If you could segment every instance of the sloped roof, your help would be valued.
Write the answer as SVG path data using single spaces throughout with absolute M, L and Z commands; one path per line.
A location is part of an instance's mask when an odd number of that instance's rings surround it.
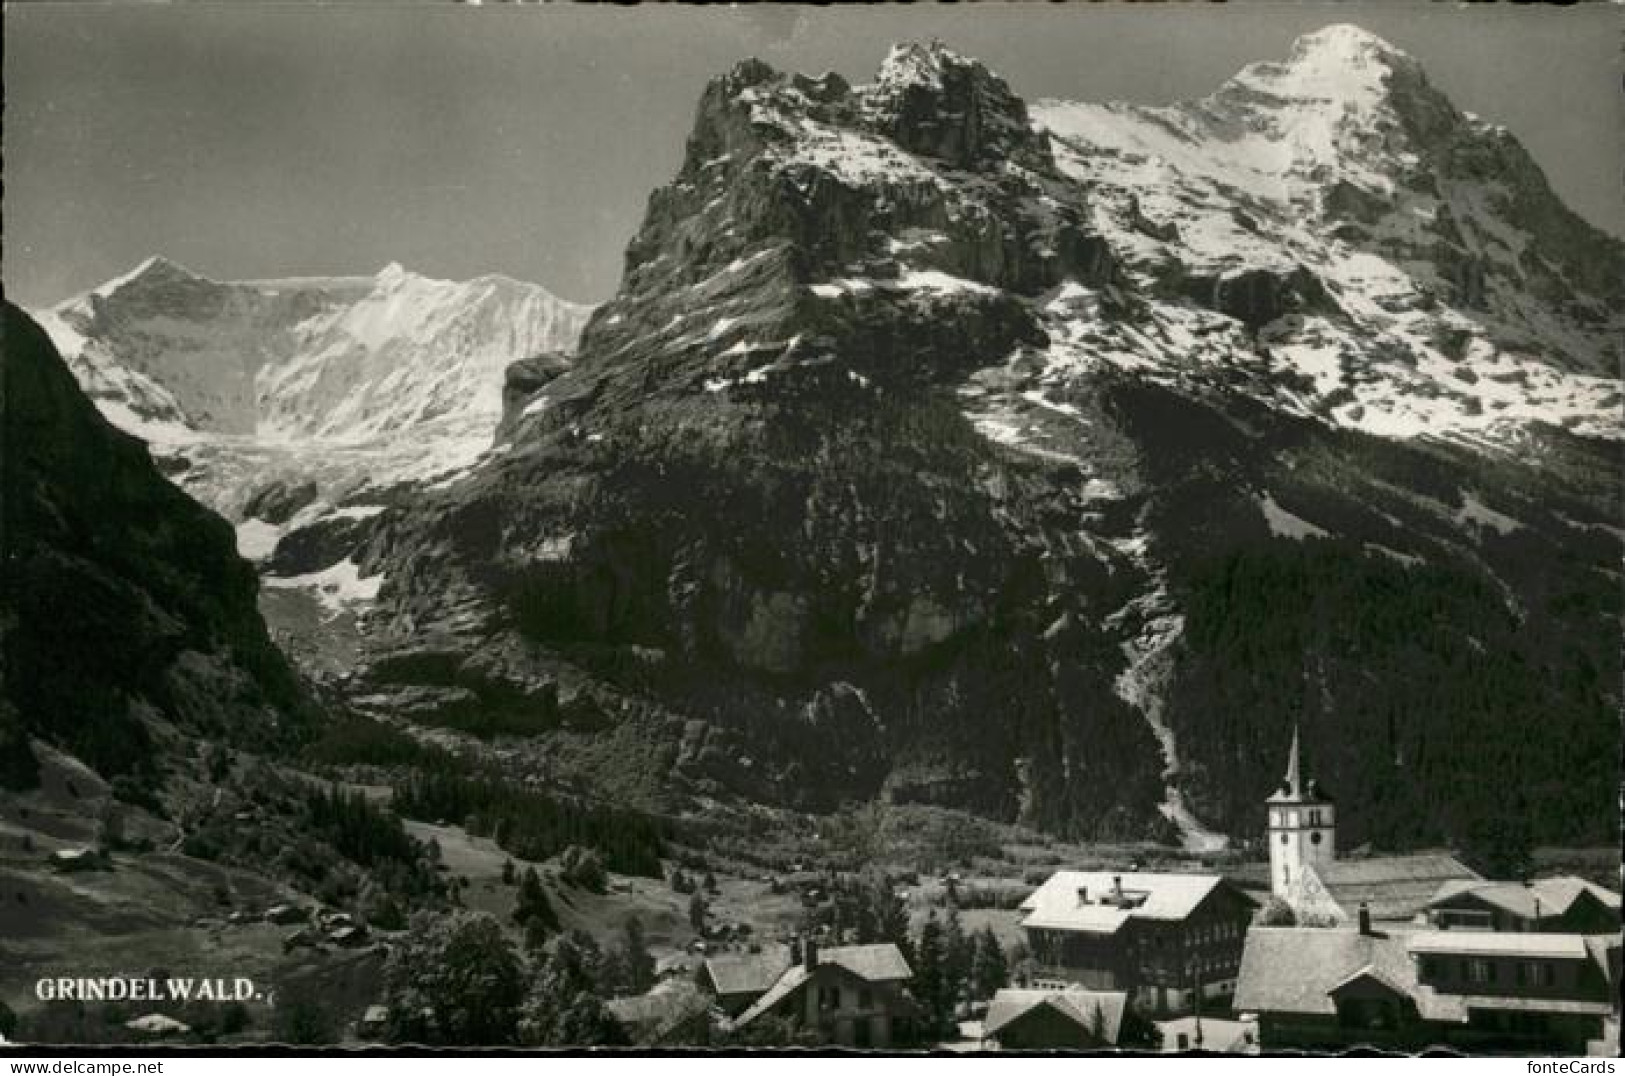
M 1415 855 L 1385 856 L 1351 860 L 1335 860 L 1312 868 L 1331 897 L 1350 916 L 1354 915 L 1360 903 L 1366 903 L 1373 918 L 1384 920 L 1408 920 L 1425 908 L 1444 883 L 1454 880 L 1481 880 L 1477 874 L 1447 853 L 1425 853 Z
M 1069 988 L 1060 990 L 1022 989 L 1001 989 L 992 997 L 983 1025 L 983 1035 L 990 1037 L 1039 1006 L 1047 1005 L 1067 1019 L 1092 1033 L 1093 1014 L 1097 1007 L 1100 1013 L 1102 1042 L 1116 1044 L 1127 1004 L 1127 994 L 1119 991 L 1097 991 Z
M 869 982 L 891 982 L 912 979 L 912 971 L 898 947 L 891 942 L 833 947 L 818 950 L 818 962 L 838 964 Z
M 1336 1007 L 1331 992 L 1364 974 L 1378 979 L 1394 991 L 1413 999 L 1424 1016 L 1434 1019 L 1463 1019 L 1466 1012 L 1417 982 L 1417 969 L 1406 947 L 1408 934 L 1402 931 L 1365 934 L 1353 929 L 1254 927 L 1248 930 L 1232 1006 L 1236 1011 L 1335 1015 Z
M 1368 963 L 1328 988 L 1328 994 L 1334 994 L 1361 980 L 1370 980 L 1378 983 L 1388 990 L 1403 997 L 1408 993 L 1406 986 L 1394 982 Z
M 811 975 L 803 965 L 796 964 L 785 971 L 777 981 L 759 998 L 734 1020 L 733 1027 L 738 1028 L 746 1026 L 765 1013 L 771 1010 L 809 979 Z
M 789 954 L 783 950 L 754 954 L 732 954 L 708 958 L 704 964 L 718 995 L 757 994 L 766 993 L 790 966 Z
M 1537 914 L 1536 901 L 1539 905 L 1538 915 L 1564 915 L 1582 894 L 1590 894 L 1607 908 L 1620 909 L 1621 895 L 1573 875 L 1538 879 L 1526 884 L 1517 882 L 1470 880 L 1456 880 L 1444 883 L 1429 902 L 1429 908 L 1465 894 L 1522 918 L 1534 918 Z
M 1471 1009 L 1599 1013 L 1609 1011 L 1608 1001 L 1530 998 L 1513 995 L 1498 997 L 1441 993 L 1419 982 L 1413 952 L 1427 951 L 1430 938 L 1447 935 L 1452 944 L 1469 939 L 1490 939 L 1479 944 L 1510 945 L 1517 939 L 1572 939 L 1574 952 L 1596 959 L 1587 939 L 1576 935 L 1495 934 L 1465 931 L 1448 932 L 1400 929 L 1363 934 L 1354 929 L 1253 927 L 1248 931 L 1233 1001 L 1235 1011 L 1335 1015 L 1334 991 L 1366 974 L 1413 1001 L 1421 1018 L 1441 1022 L 1465 1022 Z
M 1021 925 L 1112 934 L 1129 919 L 1134 917 L 1162 920 L 1181 920 L 1189 916 L 1224 880 L 1217 874 L 1057 871 L 1020 905 L 1028 914 Z M 1111 892 L 1119 879 L 1124 892 L 1147 894 L 1144 903 L 1131 908 L 1095 903 L 1097 896 Z M 1079 904 L 1078 890 L 1087 890 L 1089 903 Z

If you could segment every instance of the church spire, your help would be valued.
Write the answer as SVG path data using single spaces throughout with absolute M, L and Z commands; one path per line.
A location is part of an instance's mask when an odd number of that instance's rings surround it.
M 1295 722 L 1284 783 L 1287 794 L 1291 796 L 1302 796 L 1299 731 Z

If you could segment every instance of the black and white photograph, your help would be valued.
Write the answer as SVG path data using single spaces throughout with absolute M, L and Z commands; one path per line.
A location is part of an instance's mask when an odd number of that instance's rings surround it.
M 1498 1056 L 1514 1071 L 1610 1072 L 1620 1050 L 1622 629 L 1625 552 L 1625 7 L 1390 2 L 597 5 L 364 0 L 4 2 L 3 363 L 0 367 L 0 1058 L 16 1072 L 202 1073 L 275 1056 L 334 1062 L 712 1058 L 1085 1056 L 1112 1071 L 1195 1053 L 1209 1058 Z M 19 1058 L 120 1060 L 124 1069 L 24 1067 Z

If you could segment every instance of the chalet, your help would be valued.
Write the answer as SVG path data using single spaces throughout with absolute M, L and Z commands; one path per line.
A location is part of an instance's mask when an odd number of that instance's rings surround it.
M 1218 875 L 1134 872 L 1130 873 L 1061 871 L 1053 875 L 1022 904 L 1022 927 L 1039 970 L 1036 985 L 1043 987 L 1077 986 L 1095 990 L 1126 991 L 1136 1006 L 1164 1013 L 1186 1011 L 1194 1005 L 1199 989 L 1202 997 L 1223 998 L 1233 989 L 1247 926 L 1256 908 L 1252 897 Z
M 1620 929 L 1621 896 L 1577 877 L 1565 876 L 1522 882 L 1454 881 L 1443 884 L 1424 908 L 1428 923 L 1443 929 L 1588 934 L 1604 934 Z
M 1375 920 L 1403 922 L 1417 918 L 1446 883 L 1483 881 L 1480 876 L 1444 852 L 1339 860 L 1336 855 L 1336 805 L 1315 779 L 1303 779 L 1298 731 L 1294 729 L 1285 776 L 1277 790 L 1266 800 L 1272 893 L 1292 908 L 1299 922 L 1327 925 L 1351 922 L 1362 904 Z
M 1369 915 L 1361 915 L 1358 927 L 1312 928 L 1254 927 L 1249 933 L 1234 1001 L 1237 1012 L 1256 1014 L 1262 1048 L 1341 1049 L 1362 1045 L 1405 1050 L 1445 1044 L 1472 1053 L 1584 1053 L 1616 1019 L 1616 988 L 1618 935 L 1592 938 L 1569 934 L 1511 934 L 1429 929 L 1412 925 L 1373 927 Z
M 798 1028 L 815 1029 L 831 1043 L 847 1047 L 884 1049 L 905 1037 L 916 1007 L 905 989 L 912 978 L 911 969 L 896 946 L 888 943 L 834 947 L 822 953 L 814 940 L 806 939 L 798 960 L 788 967 L 761 997 L 731 1023 L 733 1030 L 741 1030 L 766 1017 L 782 1017 Z
M 1128 1004 L 1128 995 L 1121 991 L 1094 991 L 1077 988 L 1062 989 L 1000 989 L 991 999 L 983 1024 L 983 1049 L 1018 1050 L 1089 1049 L 1110 1048 L 1118 1042 Z

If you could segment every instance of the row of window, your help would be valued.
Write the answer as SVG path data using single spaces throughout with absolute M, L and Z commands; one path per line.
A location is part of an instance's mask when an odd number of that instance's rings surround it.
M 1280 809 L 1277 814 L 1276 821 L 1277 826 L 1298 827 L 1302 817 L 1298 811 Z M 1327 824 L 1323 819 L 1323 813 L 1319 808 L 1307 811 L 1307 826 L 1318 827 Z
M 1465 958 L 1457 960 L 1440 957 L 1425 957 L 1422 963 L 1423 977 L 1432 981 L 1443 981 L 1451 978 L 1453 969 L 1460 980 L 1477 985 L 1493 985 L 1499 981 L 1501 973 L 1500 962 L 1482 958 Z M 1548 961 L 1519 961 L 1513 967 L 1513 980 L 1516 986 L 1554 987 L 1557 983 L 1556 966 Z

